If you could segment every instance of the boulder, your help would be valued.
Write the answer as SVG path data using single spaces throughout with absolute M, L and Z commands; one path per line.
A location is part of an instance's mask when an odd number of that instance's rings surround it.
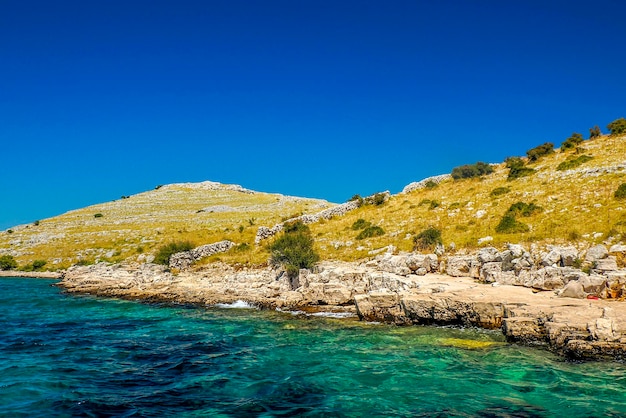
M 584 274 L 578 281 L 586 293 L 597 295 L 606 287 L 606 278 L 602 276 L 593 275 L 589 276 Z
M 477 258 L 480 263 L 490 263 L 496 261 L 497 261 L 498 253 L 499 253 L 497 249 L 493 247 L 487 247 L 479 250 L 477 254 Z
M 592 263 L 605 258 L 609 255 L 607 248 L 603 245 L 597 245 L 588 249 L 585 257 L 585 261 Z
M 618 268 L 615 257 L 611 256 L 610 257 L 596 260 L 594 263 L 594 270 L 601 272 L 613 271 L 617 271 L 619 269 Z
M 447 258 L 446 268 L 446 272 L 449 276 L 458 277 L 466 276 L 473 277 L 479 277 L 478 268 L 480 264 L 477 258 L 473 256 L 451 256 Z
M 563 290 L 559 295 L 561 297 L 567 297 L 571 298 L 584 299 L 586 296 L 586 294 L 582 284 L 578 281 L 571 281 L 566 284 Z

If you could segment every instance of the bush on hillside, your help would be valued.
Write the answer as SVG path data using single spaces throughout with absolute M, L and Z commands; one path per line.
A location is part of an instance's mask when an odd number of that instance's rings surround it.
M 20 270 L 27 272 L 37 271 L 41 271 L 43 268 L 47 263 L 45 260 L 34 260 L 33 262 L 22 267 Z
M 380 236 L 384 235 L 384 231 L 381 227 L 373 225 L 371 225 L 362 230 L 356 237 L 357 240 L 360 240 L 373 237 Z
M 593 139 L 601 136 L 602 135 L 599 127 L 597 125 L 592 128 L 589 129 L 589 139 Z
M 529 226 L 517 220 L 517 216 L 528 217 L 544 209 L 534 204 L 535 203 L 516 202 L 510 206 L 495 229 L 497 233 L 503 233 L 507 234 L 528 232 L 530 230 Z
M 570 137 L 565 140 L 561 145 L 561 149 L 562 151 L 570 149 L 575 149 L 578 145 L 584 141 L 582 134 L 578 133 L 573 133 Z
M 367 221 L 363 219 L 359 219 L 353 223 L 351 227 L 352 230 L 358 230 L 367 228 L 367 227 L 371 226 L 371 222 Z
M 169 265 L 170 257 L 174 254 L 181 252 L 188 251 L 194 248 L 194 244 L 188 241 L 180 241 L 176 242 L 173 242 L 160 247 L 155 257 L 154 262 L 155 264 Z
M 456 180 L 468 178 L 474 178 L 493 173 L 493 167 L 489 164 L 482 162 L 476 162 L 478 163 L 459 166 L 454 168 L 451 173 L 451 176 Z
M 533 162 L 544 156 L 554 153 L 554 143 L 547 142 L 543 144 L 529 150 L 526 153 L 530 161 Z
M 531 168 L 525 166 L 525 162 L 519 157 L 508 157 L 505 161 L 506 168 L 509 168 L 509 173 L 507 179 L 510 181 L 519 178 L 528 176 L 534 174 L 535 170 Z
M 499 187 L 494 189 L 490 192 L 490 196 L 492 197 L 495 197 L 503 195 L 510 192 L 510 188 L 508 187 Z
M 290 278 L 295 278 L 298 274 L 300 269 L 311 269 L 319 259 L 319 255 L 315 251 L 313 247 L 314 242 L 311 236 L 310 229 L 300 221 L 291 223 L 290 227 L 285 227 L 281 236 L 272 243 L 269 247 L 271 253 L 270 262 L 273 266 L 282 266 Z
M 12 255 L 4 255 L 0 256 L 0 270 L 6 271 L 7 270 L 12 270 L 17 269 L 18 265 L 16 261 Z
M 377 193 L 364 199 L 365 204 L 379 206 L 385 203 L 386 199 L 386 197 L 385 193 Z
M 500 222 L 495 229 L 497 233 L 503 233 L 505 234 L 529 232 L 529 227 L 525 224 L 516 220 L 515 216 L 509 214 L 505 214 L 502 218 Z
M 617 199 L 626 199 L 626 183 L 622 183 L 615 192 L 613 196 Z
M 563 171 L 573 169 L 593 159 L 593 157 L 586 155 L 581 155 L 575 158 L 569 158 L 565 161 L 561 162 L 556 169 L 558 171 Z
M 364 204 L 364 200 L 359 194 L 355 194 L 348 200 L 351 201 L 356 201 L 359 207 L 360 207 Z
M 608 124 L 607 127 L 608 130 L 611 135 L 617 135 L 626 134 L 626 119 L 622 118 L 620 118 Z
M 433 189 L 437 187 L 438 185 L 438 183 L 432 180 L 428 180 L 425 184 L 425 188 L 429 189 Z
M 528 204 L 524 202 L 516 202 L 509 207 L 506 214 L 509 214 L 515 216 L 529 217 L 538 212 L 542 212 L 543 208 L 533 203 Z
M 414 251 L 427 251 L 425 250 L 433 251 L 437 245 L 442 244 L 441 230 L 433 227 L 429 227 L 413 237 Z

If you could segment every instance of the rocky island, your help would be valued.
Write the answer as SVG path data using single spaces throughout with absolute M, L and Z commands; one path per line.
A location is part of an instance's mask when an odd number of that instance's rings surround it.
M 238 186 L 211 182 L 158 185 L 154 190 L 78 210 L 0 232 L 0 255 L 5 275 L 61 277 L 60 285 L 69 292 L 151 301 L 205 305 L 243 301 L 262 308 L 305 311 L 328 311 L 369 321 L 388 322 L 401 325 L 424 324 L 471 326 L 501 330 L 509 341 L 544 346 L 571 359 L 624 358 L 626 353 L 626 223 L 626 137 L 620 127 L 626 127 L 626 120 L 620 119 L 609 136 L 594 130 L 588 141 L 575 133 L 556 150 L 551 142 L 529 150 L 526 157 L 512 157 L 499 164 L 476 163 L 455 168 L 451 173 L 431 177 L 409 184 L 398 194 L 382 192 L 365 197 L 356 195 L 341 205 L 325 201 L 257 192 Z M 291 243 L 307 257 L 290 265 L 277 257 L 276 244 L 292 231 L 303 234 Z M 166 248 L 177 250 L 163 255 Z

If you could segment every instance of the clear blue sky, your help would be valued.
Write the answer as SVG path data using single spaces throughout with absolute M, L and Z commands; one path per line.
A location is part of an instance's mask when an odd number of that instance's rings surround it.
M 209 180 L 239 184 L 255 190 L 322 198 L 337 202 L 383 190 L 400 191 L 404 185 L 428 176 L 449 172 L 455 166 L 478 161 L 497 162 L 549 140 L 558 145 L 574 131 L 585 134 L 597 123 L 605 133 L 607 123 L 626 115 L 626 3 L 622 1 L 392 1 L 342 0 L 174 1 L 58 1 L 1 0 L 0 5 L 0 229 L 60 214 L 65 211 L 155 188 L 157 184 Z

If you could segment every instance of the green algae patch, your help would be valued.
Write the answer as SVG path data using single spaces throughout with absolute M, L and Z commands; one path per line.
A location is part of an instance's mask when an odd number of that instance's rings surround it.
M 492 341 L 482 341 L 470 339 L 450 338 L 446 338 L 441 340 L 440 341 L 441 345 L 451 347 L 464 349 L 471 350 L 477 350 L 490 348 L 497 345 L 501 345 L 504 343 Z

